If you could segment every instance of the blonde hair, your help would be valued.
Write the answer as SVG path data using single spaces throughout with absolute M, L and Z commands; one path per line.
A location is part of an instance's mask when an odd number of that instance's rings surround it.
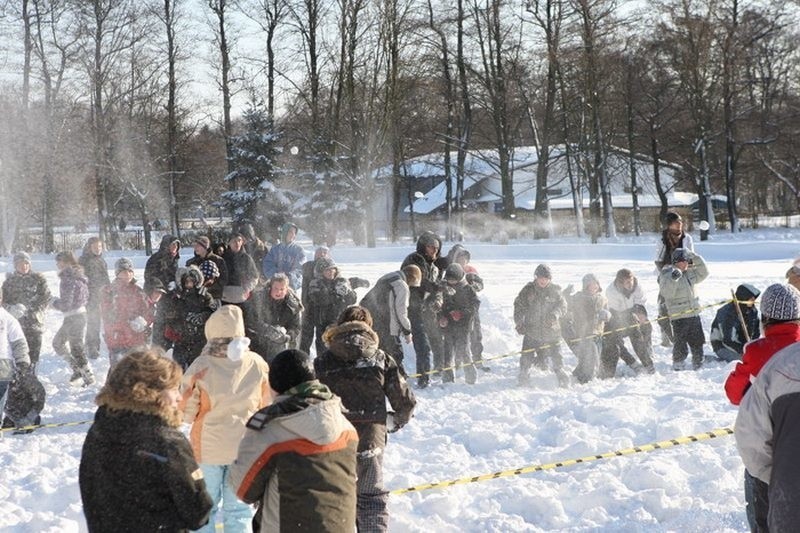
M 98 406 L 118 411 L 128 411 L 159 416 L 170 425 L 177 427 L 181 422 L 181 413 L 165 403 L 162 392 L 179 387 L 182 377 L 182 369 L 177 363 L 163 356 L 163 352 L 158 347 L 132 351 L 121 360 L 111 371 L 105 384 L 95 399 Z
M 402 268 L 402 270 L 406 276 L 407 284 L 411 287 L 419 287 L 421 282 L 422 273 L 419 267 L 413 264 L 409 264 Z

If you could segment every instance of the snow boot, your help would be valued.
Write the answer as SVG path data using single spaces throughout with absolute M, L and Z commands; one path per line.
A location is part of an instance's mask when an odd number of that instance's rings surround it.
M 95 380 L 91 370 L 88 366 L 84 366 L 74 371 L 72 376 L 70 379 L 70 383 L 74 386 L 81 386 L 85 387 L 93 384 Z

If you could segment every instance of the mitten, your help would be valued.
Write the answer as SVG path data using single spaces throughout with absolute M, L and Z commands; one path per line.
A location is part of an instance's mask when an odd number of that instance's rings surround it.
M 450 318 L 454 321 L 458 322 L 459 321 L 463 318 L 463 313 L 458 310 L 454 310 L 449 313 Z
M 679 280 L 682 276 L 683 274 L 681 270 L 677 268 L 673 268 L 672 272 L 671 273 L 671 278 L 675 281 Z

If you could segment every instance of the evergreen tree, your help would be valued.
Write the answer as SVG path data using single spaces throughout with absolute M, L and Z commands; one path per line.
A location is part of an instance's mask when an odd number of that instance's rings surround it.
M 244 123 L 244 131 L 231 139 L 231 172 L 224 178 L 227 182 L 236 184 L 237 189 L 225 192 L 221 195 L 226 207 L 231 214 L 235 227 L 250 222 L 259 236 L 288 220 L 292 201 L 280 186 L 283 173 L 277 166 L 277 161 L 281 148 L 278 144 L 281 138 L 281 133 L 276 131 L 262 101 L 251 96 L 251 101 L 243 115 Z

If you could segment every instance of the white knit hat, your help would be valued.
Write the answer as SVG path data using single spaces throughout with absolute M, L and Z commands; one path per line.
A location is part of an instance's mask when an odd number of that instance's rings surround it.
M 768 318 L 778 321 L 785 321 L 800 320 L 800 291 L 791 285 L 787 284 L 773 284 L 768 287 L 761 296 L 761 302 L 760 309 L 763 318 Z

